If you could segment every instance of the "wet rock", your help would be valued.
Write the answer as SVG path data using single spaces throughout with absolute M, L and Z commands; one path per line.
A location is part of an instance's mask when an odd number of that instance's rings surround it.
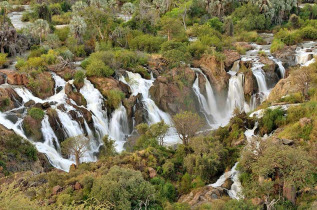
M 7 83 L 11 85 L 22 85 L 26 86 L 28 84 L 28 80 L 27 75 L 26 73 L 21 73 L 17 71 L 13 70 L 3 69 L 5 70 L 0 70 L 1 73 L 5 75 L 7 79 Z
M 115 90 L 123 92 L 125 94 L 125 98 L 129 98 L 131 94 L 131 91 L 129 86 L 113 78 L 107 77 L 97 77 L 93 76 L 95 77 L 90 77 L 88 78 L 91 82 L 101 93 L 104 97 L 107 97 L 107 92 L 111 90 Z
M 274 72 L 277 67 L 277 65 L 274 61 L 270 59 L 266 56 L 260 56 L 260 60 L 259 61 L 265 65 L 262 69 L 266 72 Z
M 26 108 L 27 107 L 31 107 L 35 105 L 35 101 L 31 100 L 29 101 L 24 104 Z
M 196 97 L 192 89 L 192 85 L 195 79 L 195 72 L 189 68 L 175 68 L 171 70 L 164 76 L 167 79 L 160 79 L 155 81 L 150 89 L 150 93 L 153 99 L 160 109 L 173 115 L 182 110 L 187 110 L 196 111 L 195 101 Z
M 233 50 L 224 50 L 224 52 L 223 52 L 226 58 L 224 63 L 225 65 L 226 72 L 227 71 L 229 71 L 233 65 L 235 61 L 239 60 L 240 59 L 240 55 L 237 51 Z
M 68 82 L 65 86 L 65 93 L 68 97 L 74 101 L 75 101 L 76 104 L 80 106 L 86 106 L 87 104 L 87 103 L 85 99 L 81 93 L 79 92 L 77 92 L 76 88 L 69 83 Z
M 40 141 L 42 139 L 41 124 L 41 120 L 37 120 L 28 115 L 23 120 L 23 128 L 27 136 L 34 140 L 35 141 Z
M 296 65 L 296 45 L 292 46 L 285 46 L 283 49 L 273 53 L 273 56 L 282 61 L 286 69 L 288 68 Z
M 210 56 L 205 56 L 201 58 L 200 63 L 200 67 L 202 70 L 207 76 L 209 80 L 213 85 L 217 91 L 219 93 L 220 93 L 226 89 L 228 85 L 230 77 L 230 75 L 226 72 L 224 67 L 221 63 L 217 61 L 215 56 L 212 56 L 208 55 Z
M 252 96 L 253 94 L 258 92 L 258 85 L 256 79 L 251 70 L 249 71 L 247 71 L 244 75 L 244 91 L 245 95 Z
M 221 184 L 221 187 L 227 189 L 231 189 L 231 187 L 233 183 L 233 181 L 229 178 L 227 179 L 226 180 L 222 186 Z
M 44 102 L 42 105 L 43 110 L 44 109 L 46 109 L 50 108 L 50 103 L 48 102 Z
M 11 88 L 0 88 L 0 107 L 1 111 L 7 111 L 12 109 L 15 108 L 19 107 L 22 103 L 22 98 L 19 97 L 15 91 Z
M 52 190 L 52 194 L 55 195 L 56 195 L 62 191 L 63 189 L 61 186 L 57 185 L 58 186 L 54 186 Z
M 49 121 L 50 125 L 56 136 L 59 140 L 59 141 L 63 141 L 66 137 L 64 133 L 64 130 L 61 122 L 59 118 L 56 110 L 51 108 L 49 108 L 46 113 L 47 113 L 48 117 L 49 117 Z

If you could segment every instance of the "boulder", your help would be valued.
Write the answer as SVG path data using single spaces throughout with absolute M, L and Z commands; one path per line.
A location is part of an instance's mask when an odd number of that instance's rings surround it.
M 281 139 L 282 144 L 290 146 L 294 144 L 294 141 L 293 140 L 285 139 Z
M 296 60 L 296 50 L 297 46 L 295 45 L 293 46 L 286 46 L 281 50 L 277 51 L 273 53 L 273 56 L 282 61 L 286 69 L 287 68 L 297 65 Z
M 236 61 L 240 59 L 240 55 L 237 51 L 233 50 L 224 50 L 224 52 L 223 52 L 226 58 L 224 62 L 226 71 L 229 71 L 233 65 L 235 61 Z
M 64 133 L 64 129 L 61 122 L 59 118 L 56 110 L 51 108 L 47 109 L 46 113 L 48 116 L 49 121 L 50 125 L 56 136 L 59 140 L 60 141 L 62 141 L 66 139 L 66 137 Z
M 7 111 L 12 109 L 15 108 L 19 107 L 22 103 L 22 98 L 18 96 L 18 94 L 13 90 L 15 89 L 9 88 L 0 88 L 0 107 L 1 111 Z
M 192 209 L 197 207 L 207 202 L 211 202 L 216 199 L 218 199 L 224 195 L 224 189 L 222 188 L 214 188 L 210 186 L 206 186 L 201 188 L 195 189 L 193 191 L 186 195 L 182 195 L 179 199 L 178 202 L 183 203 L 188 203 L 191 207 Z
M 23 119 L 23 128 L 27 136 L 31 138 L 35 141 L 40 141 L 42 139 L 41 124 L 41 120 L 37 120 L 28 115 Z
M 74 101 L 75 101 L 76 104 L 80 106 L 86 106 L 87 104 L 86 100 L 85 99 L 81 93 L 76 90 L 75 86 L 74 86 L 69 83 L 68 82 L 65 86 L 65 93 L 68 97 Z
M 256 79 L 251 70 L 244 73 L 244 91 L 245 95 L 252 96 L 253 94 L 258 92 L 258 85 Z
M 270 59 L 266 56 L 260 56 L 260 60 L 259 60 L 262 64 L 266 65 L 262 68 L 265 72 L 274 72 L 276 70 L 277 66 L 277 65 L 274 61 Z

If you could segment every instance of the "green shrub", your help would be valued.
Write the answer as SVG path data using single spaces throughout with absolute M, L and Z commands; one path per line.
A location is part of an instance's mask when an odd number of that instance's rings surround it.
M 65 28 L 57 29 L 53 32 L 55 33 L 53 34 L 56 34 L 62 42 L 65 42 L 69 34 L 70 29 L 68 28 L 70 27 L 63 27 Z
M 206 52 L 207 48 L 202 42 L 198 40 L 198 41 L 193 42 L 189 44 L 188 50 L 192 57 L 196 59 L 200 59 L 202 55 Z
M 76 72 L 74 76 L 74 84 L 79 84 L 84 82 L 85 74 L 85 72 L 83 71 L 76 71 Z
M 110 67 L 104 64 L 104 62 L 98 59 L 92 59 L 94 60 L 90 60 L 90 62 L 86 69 L 87 70 L 86 74 L 88 75 L 86 76 L 98 76 L 102 77 L 102 76 L 106 77 L 111 76 L 114 72 Z
M 125 96 L 123 92 L 122 91 L 114 90 L 110 90 L 106 92 L 107 102 L 106 102 L 108 106 L 115 109 L 119 107 L 121 103 Z
M 52 12 L 52 15 L 58 15 L 62 13 L 62 8 L 60 4 L 58 3 L 54 3 L 56 4 L 50 4 L 49 7 Z
M 18 57 L 17 59 L 17 63 L 16 63 L 15 67 L 17 70 L 21 70 L 22 68 L 26 66 L 26 64 L 27 64 L 25 59 Z
M 161 45 L 164 41 L 164 38 L 160 37 L 157 37 L 147 34 L 143 35 L 137 36 L 136 37 L 132 39 L 129 43 L 130 48 L 138 50 L 143 51 L 150 53 L 158 52 L 160 50 L 161 46 Z
M 273 53 L 277 51 L 282 50 L 285 46 L 285 44 L 279 39 L 274 39 L 272 43 L 270 51 L 272 52 L 270 53 Z
M 223 23 L 218 19 L 220 18 L 215 17 L 213 18 L 208 20 L 206 24 L 212 28 L 213 28 L 218 31 L 221 32 L 222 32 L 223 27 Z
M 34 108 L 31 108 L 28 112 L 29 115 L 34 119 L 38 120 L 42 120 L 44 117 L 45 113 L 42 109 L 33 107 Z
M 260 126 L 260 131 L 262 135 L 265 134 L 269 134 L 280 126 L 284 124 L 286 119 L 285 118 L 285 111 L 284 111 L 280 108 L 276 108 L 278 109 L 266 109 L 262 118 L 261 117 Z
M 2 67 L 7 61 L 7 54 L 3 53 L 0 53 L 0 67 Z
M 300 30 L 300 31 L 302 38 L 307 39 L 317 39 L 317 29 L 315 27 L 311 26 L 307 26 L 301 29 Z
M 302 41 L 302 39 L 300 31 L 296 30 L 294 31 L 290 31 L 286 29 L 282 29 L 277 33 L 275 34 L 274 38 L 281 40 L 284 44 L 288 45 L 288 46 L 296 44 Z
M 179 188 L 179 192 L 182 194 L 186 194 L 190 192 L 192 186 L 191 182 L 192 184 L 192 180 L 191 177 L 187 172 L 181 179 L 180 185 Z

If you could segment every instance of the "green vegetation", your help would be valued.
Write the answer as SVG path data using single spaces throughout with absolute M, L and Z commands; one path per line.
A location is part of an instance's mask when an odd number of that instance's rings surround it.
M 4 67 L 3 66 L 7 61 L 7 55 L 8 54 L 0 53 L 0 67 Z
M 33 119 L 37 120 L 41 120 L 43 119 L 45 114 L 43 110 L 39 108 L 31 108 L 28 112 L 28 113 Z

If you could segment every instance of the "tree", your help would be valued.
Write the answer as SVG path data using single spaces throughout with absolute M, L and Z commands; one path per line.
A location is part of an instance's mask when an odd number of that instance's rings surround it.
M 184 145 L 188 145 L 189 143 L 190 137 L 191 139 L 202 126 L 202 122 L 201 118 L 197 114 L 187 111 L 176 114 L 177 115 L 173 116 L 174 125 L 181 140 L 182 140 Z
M 76 165 L 79 166 L 80 162 L 80 157 L 81 159 L 88 150 L 89 150 L 90 146 L 90 140 L 84 136 L 80 135 L 80 136 L 71 137 L 67 139 L 61 143 L 62 151 L 65 154 L 70 155 L 74 155 L 75 157 Z
M 107 135 L 103 137 L 102 142 L 103 140 L 103 145 L 101 147 L 99 152 L 99 156 L 107 157 L 115 155 L 116 153 L 115 145 L 115 141 L 111 139 L 108 135 Z
M 0 12 L 2 9 L 3 17 L 3 25 L 5 24 L 6 20 L 6 15 L 11 8 L 11 6 L 7 1 L 4 1 L 0 2 Z
M 130 2 L 126 2 L 128 3 L 124 3 L 121 9 L 123 13 L 127 16 L 131 16 L 135 11 L 135 6 Z
M 49 25 L 47 21 L 42 19 L 39 19 L 37 20 L 32 24 L 31 29 L 31 33 L 35 36 L 39 36 L 40 42 L 40 46 L 42 43 L 42 39 L 44 35 L 45 37 L 48 33 L 50 29 L 49 26 Z
M 226 35 L 229 36 L 233 36 L 234 34 L 234 28 L 232 18 L 229 17 L 225 18 L 224 26 L 223 24 L 224 29 L 223 29 Z
M 169 126 L 163 121 L 157 123 L 150 125 L 150 126 L 144 123 L 137 125 L 136 129 L 141 136 L 138 141 L 139 143 L 143 142 L 144 144 L 143 140 L 147 141 L 150 139 L 155 139 L 161 147 L 162 146 L 164 145 L 164 139 L 169 128 Z
M 181 33 L 183 30 L 182 24 L 180 20 L 164 16 L 161 20 L 161 32 L 166 35 L 167 35 L 168 41 L 172 40 L 173 36 L 174 36 Z
M 73 17 L 70 22 L 70 30 L 71 32 L 75 37 L 79 43 L 81 43 L 83 42 L 82 37 L 86 31 L 87 26 L 83 18 L 82 18 L 78 16 L 73 16 Z
M 79 1 L 77 1 L 74 5 L 73 4 L 71 8 L 73 12 L 73 13 L 77 14 L 81 12 L 88 6 L 85 2 Z

